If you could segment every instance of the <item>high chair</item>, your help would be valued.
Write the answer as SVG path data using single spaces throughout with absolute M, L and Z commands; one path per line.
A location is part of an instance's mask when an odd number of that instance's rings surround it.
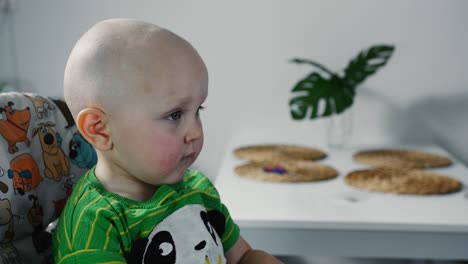
M 55 98 L 49 98 L 36 94 L 12 92 L 8 93 L 0 93 L 0 253 L 1 263 L 53 263 L 53 259 L 51 254 L 52 232 L 51 228 L 46 228 L 58 218 L 65 203 L 79 177 L 87 170 L 95 165 L 97 158 L 94 149 L 80 135 L 75 125 L 71 114 L 63 100 Z

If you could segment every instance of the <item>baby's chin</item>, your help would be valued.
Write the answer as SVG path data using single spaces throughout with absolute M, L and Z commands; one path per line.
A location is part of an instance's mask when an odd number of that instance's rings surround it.
M 176 171 L 172 174 L 171 175 L 171 176 L 166 179 L 168 180 L 164 182 L 167 184 L 175 184 L 181 181 L 184 177 L 187 170 L 186 166 Z
M 182 160 L 182 162 L 177 167 L 173 169 L 173 171 L 168 173 L 165 178 L 166 179 L 162 179 L 161 184 L 169 184 L 169 185 L 178 183 L 179 182 L 183 179 L 187 171 L 194 161 L 193 157 L 192 159 L 188 159 Z

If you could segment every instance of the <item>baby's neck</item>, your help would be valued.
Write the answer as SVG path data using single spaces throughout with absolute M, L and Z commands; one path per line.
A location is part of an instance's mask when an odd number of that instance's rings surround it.
M 118 172 L 111 170 L 108 166 L 104 166 L 103 164 L 98 162 L 96 166 L 95 173 L 96 178 L 98 179 L 107 191 L 117 194 L 123 197 L 137 201 L 145 201 L 151 198 L 154 194 L 157 188 L 157 186 L 150 185 L 146 183 L 140 181 L 134 177 L 128 177 Z

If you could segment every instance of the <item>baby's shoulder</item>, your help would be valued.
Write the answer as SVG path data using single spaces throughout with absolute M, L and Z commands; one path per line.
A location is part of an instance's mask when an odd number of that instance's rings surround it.
M 187 170 L 184 177 L 183 182 L 184 180 L 184 187 L 188 189 L 197 190 L 207 192 L 209 192 L 217 195 L 218 193 L 215 187 L 211 181 L 206 175 L 201 172 L 197 170 Z
M 72 193 L 67 199 L 66 205 L 63 212 L 73 215 L 80 215 L 87 216 L 100 215 L 104 214 L 112 217 L 120 213 L 119 210 L 121 202 L 117 195 L 107 192 L 99 186 L 96 186 L 93 181 L 90 181 L 88 175 L 84 175 L 76 184 Z M 120 211 L 125 211 L 123 207 Z

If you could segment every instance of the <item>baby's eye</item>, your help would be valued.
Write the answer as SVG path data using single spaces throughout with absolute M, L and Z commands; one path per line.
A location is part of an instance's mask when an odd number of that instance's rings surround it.
M 174 112 L 168 115 L 167 118 L 168 120 L 175 121 L 181 118 L 181 111 L 178 111 Z

